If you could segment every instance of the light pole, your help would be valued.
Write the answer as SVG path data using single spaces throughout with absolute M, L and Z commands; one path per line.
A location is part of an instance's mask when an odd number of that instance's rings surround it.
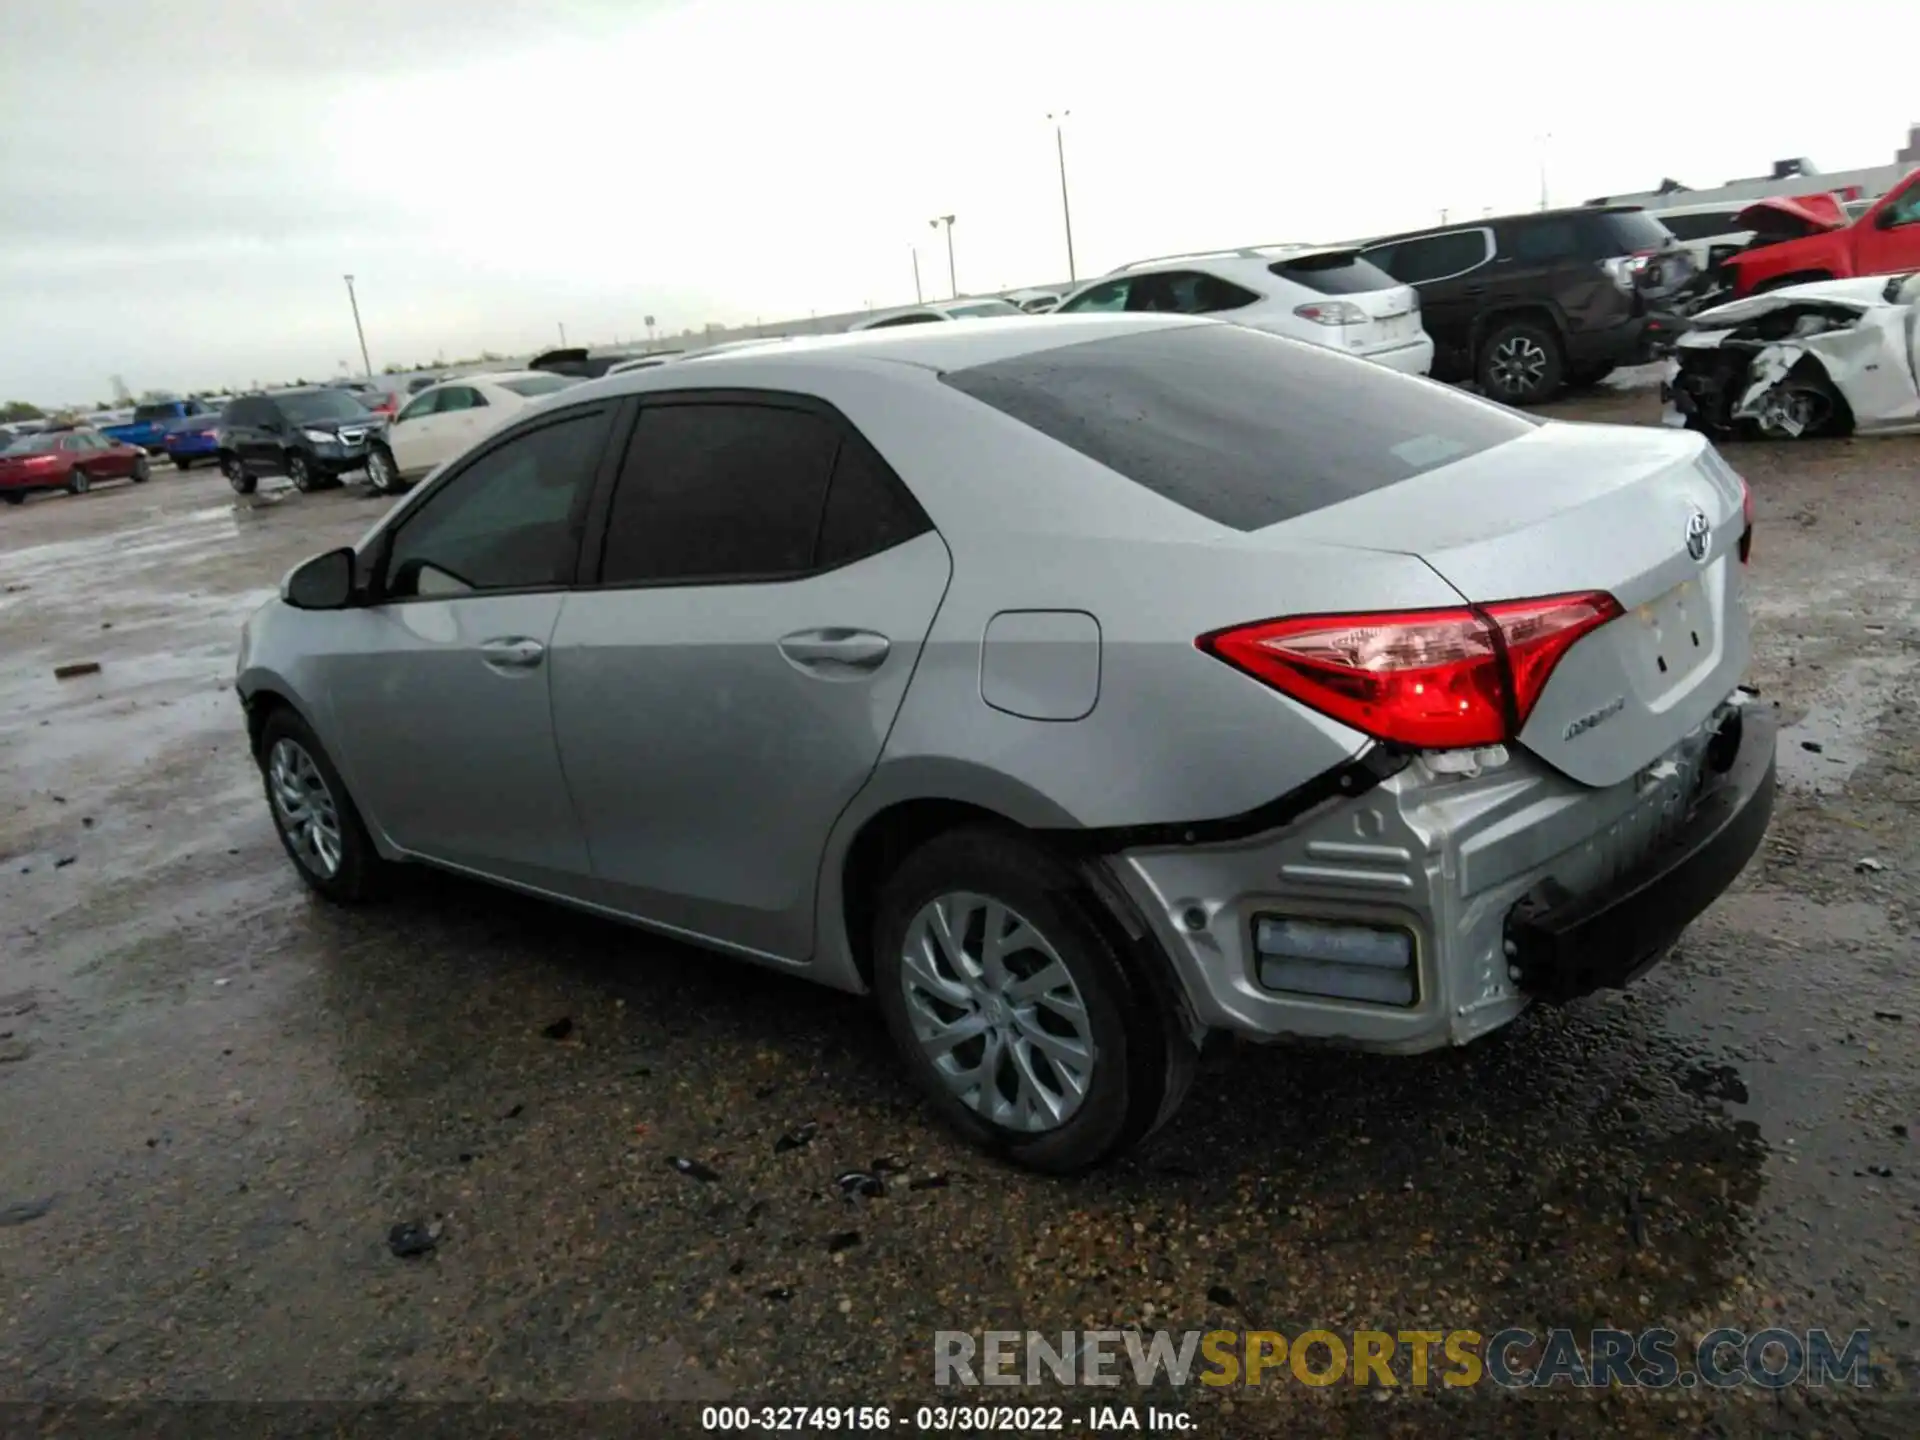
M 557 325 L 562 349 L 567 347 L 567 341 L 565 328 L 563 322 L 556 322 Z
M 1063 215 L 1070 282 L 1078 281 L 1075 265 L 1066 172 L 1064 160 L 1063 123 L 1070 115 L 1070 111 L 1064 110 L 1057 113 L 1049 113 L 1048 119 L 1054 122 L 1056 134 L 1056 147 L 1059 170 Z
M 1549 208 L 1547 169 L 1547 159 L 1548 149 L 1553 137 L 1549 132 L 1537 137 L 1540 148 L 1539 157 L 1539 170 L 1540 192 L 1539 209 L 1543 212 Z
M 930 228 L 939 229 L 943 224 L 946 229 L 946 239 L 949 263 L 950 298 L 958 299 L 958 295 L 952 234 L 952 229 L 956 216 L 952 214 L 932 218 L 929 222 Z
M 344 278 L 348 292 L 366 376 L 371 379 L 373 373 L 368 352 L 354 288 L 354 276 L 348 273 Z
M 916 304 L 924 303 L 918 257 L 917 246 L 911 247 L 916 298 Z

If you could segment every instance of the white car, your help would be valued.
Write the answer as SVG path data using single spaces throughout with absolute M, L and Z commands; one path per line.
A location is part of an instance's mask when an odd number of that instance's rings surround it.
M 1362 257 L 1358 248 L 1285 245 L 1200 253 L 1134 262 L 1070 294 L 1053 313 L 1061 315 L 1124 311 L 1207 315 L 1372 360 L 1404 373 L 1426 376 L 1432 367 L 1434 345 L 1423 326 L 1418 292 Z
M 960 299 L 927 303 L 863 318 L 847 328 L 852 332 L 932 322 L 1016 316 L 1026 313 L 1018 306 L 998 297 L 977 299 Z
M 535 400 L 582 382 L 577 377 L 541 371 L 513 371 L 458 377 L 433 386 L 411 398 L 369 449 L 367 468 L 372 488 L 378 493 L 398 493 L 448 459 L 464 451 L 478 437 L 506 421 Z

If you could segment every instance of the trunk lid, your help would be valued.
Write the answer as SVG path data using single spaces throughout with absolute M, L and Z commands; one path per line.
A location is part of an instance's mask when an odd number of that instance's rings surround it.
M 1361 355 L 1415 343 L 1423 332 L 1419 296 L 1414 287 L 1400 282 L 1362 256 L 1357 247 L 1301 248 L 1283 254 L 1267 267 L 1274 275 L 1326 297 L 1329 302 L 1345 302 L 1365 316 L 1364 320 L 1328 327 L 1340 336 L 1332 347 Z
M 1704 720 L 1737 687 L 1748 662 L 1750 638 L 1738 550 L 1744 525 L 1742 481 L 1699 435 L 1629 427 L 1548 423 L 1524 438 L 1283 524 L 1287 538 L 1417 555 L 1467 601 L 1483 603 L 1593 590 L 1610 592 L 1626 613 L 1580 639 L 1557 665 L 1518 738 L 1529 750 L 1576 780 L 1599 787 L 1619 783 L 1657 760 Z

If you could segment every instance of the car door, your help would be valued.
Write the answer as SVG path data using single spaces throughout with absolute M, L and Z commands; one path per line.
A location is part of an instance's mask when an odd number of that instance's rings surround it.
M 272 399 L 261 397 L 252 402 L 248 424 L 242 432 L 239 449 L 248 469 L 256 475 L 278 473 L 283 469 L 282 440 L 288 427 L 278 406 Z
M 444 391 L 435 387 L 414 398 L 399 412 L 388 430 L 387 440 L 397 468 L 403 476 L 411 477 L 431 469 L 434 462 L 428 458 L 432 452 L 432 429 L 437 419 L 437 410 Z
M 581 530 L 615 401 L 556 412 L 500 438 L 436 482 L 403 510 L 372 550 L 376 603 L 338 613 L 316 691 L 331 706 L 334 741 L 356 798 L 397 846 L 438 862 L 560 894 L 573 894 L 589 877 L 588 856 L 560 768 L 550 703 L 548 644 L 578 560 Z
M 93 453 L 85 459 L 89 473 L 97 477 L 123 478 L 132 474 L 138 448 L 117 444 L 98 434 L 82 436 Z
M 501 421 L 503 408 L 473 386 L 454 386 L 445 391 L 436 415 L 434 442 L 437 452 L 435 463 L 441 463 L 460 453 Z
M 829 829 L 875 767 L 951 572 L 948 550 L 899 479 L 839 413 L 804 398 L 738 391 L 726 396 L 652 398 L 641 409 L 609 502 L 588 533 L 586 573 L 595 581 L 569 595 L 553 638 L 554 712 L 562 761 L 590 849 L 601 902 L 665 927 L 789 961 L 810 955 L 818 868 Z
M 1863 219 L 1856 227 L 1856 274 L 1868 276 L 1920 269 L 1920 176 L 1903 189 L 1892 194 L 1877 208 L 1870 219 Z

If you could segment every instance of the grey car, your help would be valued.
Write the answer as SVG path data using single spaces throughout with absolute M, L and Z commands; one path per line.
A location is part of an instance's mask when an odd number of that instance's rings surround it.
M 1411 1053 L 1475 1040 L 1525 1009 L 1631 981 L 1735 878 L 1761 841 L 1774 795 L 1772 722 L 1738 687 L 1750 648 L 1743 580 L 1752 533 L 1745 484 L 1697 434 L 1544 421 L 1328 350 L 1204 319 L 1133 315 L 988 321 L 805 340 L 607 377 L 544 400 L 443 468 L 350 547 L 307 561 L 245 626 L 237 683 L 280 837 L 304 881 L 336 901 L 373 895 L 398 863 L 424 861 L 874 997 L 907 1062 L 944 1116 L 974 1140 L 1033 1168 L 1068 1172 L 1100 1162 L 1169 1119 L 1210 1032 Z

